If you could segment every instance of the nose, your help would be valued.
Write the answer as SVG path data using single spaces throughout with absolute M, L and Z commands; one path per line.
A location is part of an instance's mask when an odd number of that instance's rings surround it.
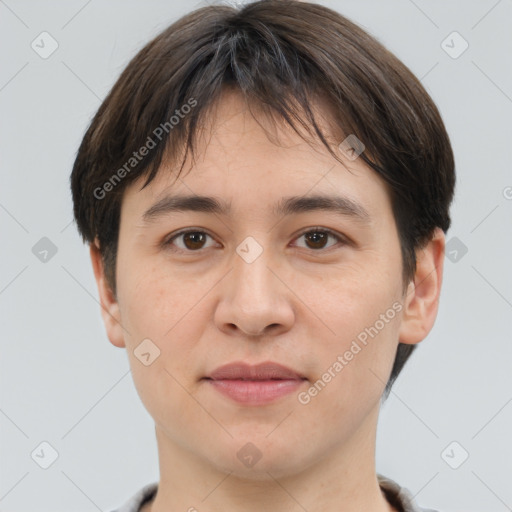
M 295 319 L 295 312 L 293 306 L 293 293 L 286 284 L 286 275 L 281 275 L 266 255 L 267 251 L 263 252 L 255 261 L 249 263 L 235 253 L 233 260 L 233 268 L 223 281 L 221 296 L 215 314 L 215 322 L 218 328 L 228 334 L 241 333 L 250 337 L 282 334 L 291 328 Z

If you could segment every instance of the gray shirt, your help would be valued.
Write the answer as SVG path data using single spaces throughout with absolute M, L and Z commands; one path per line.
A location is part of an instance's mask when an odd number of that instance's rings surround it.
M 419 507 L 408 489 L 400 486 L 399 484 L 392 480 L 377 473 L 378 480 L 381 488 L 391 505 L 401 512 L 437 512 L 434 510 Z M 147 502 L 152 500 L 156 494 L 158 483 L 152 483 L 145 486 L 141 489 L 119 508 L 111 512 L 139 512 L 140 508 Z

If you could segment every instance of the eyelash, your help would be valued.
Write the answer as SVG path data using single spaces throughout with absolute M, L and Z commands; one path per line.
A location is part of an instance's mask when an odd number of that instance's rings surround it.
M 347 245 L 351 242 L 347 238 L 329 229 L 320 227 L 312 227 L 298 234 L 296 238 L 297 239 L 309 233 L 323 233 L 334 238 L 343 245 Z M 162 245 L 168 248 L 172 246 L 175 239 L 179 238 L 181 236 L 191 233 L 196 233 L 205 234 L 213 239 L 214 237 L 204 230 L 198 229 L 188 228 L 172 235 L 172 236 L 164 241 Z M 175 247 L 170 250 L 179 253 L 200 253 L 203 249 L 194 250 L 177 248 Z M 335 247 L 336 244 L 326 249 L 322 248 L 318 249 L 309 249 L 311 252 L 324 252 Z M 308 249 L 307 247 L 300 247 L 303 249 Z

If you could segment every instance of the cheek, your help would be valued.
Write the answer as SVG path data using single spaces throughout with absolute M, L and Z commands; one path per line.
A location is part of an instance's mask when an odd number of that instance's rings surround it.
M 180 379 L 179 374 L 188 373 L 192 375 L 198 370 L 193 366 L 194 360 L 190 354 L 194 349 L 194 344 L 190 341 L 200 339 L 202 330 L 206 321 L 204 307 L 200 299 L 208 288 L 208 283 L 194 283 L 181 279 L 181 286 L 179 276 L 166 272 L 164 265 L 147 265 L 140 269 L 132 266 L 131 271 L 124 273 L 125 279 L 119 286 L 120 309 L 122 322 L 130 334 L 125 334 L 127 349 L 131 358 L 135 381 L 138 377 L 140 384 L 148 389 L 153 385 L 157 386 L 162 380 L 174 382 L 168 372 Z M 150 366 L 151 372 L 146 371 L 146 367 L 136 358 L 141 342 L 148 339 L 155 345 L 154 351 L 159 355 Z
M 187 380 L 192 378 L 197 372 L 192 355 L 194 344 L 190 340 L 199 339 L 200 335 L 197 329 L 201 327 L 197 320 L 190 321 L 194 314 L 200 314 L 199 297 L 185 288 L 177 291 L 175 278 L 162 276 L 162 272 L 154 269 L 150 269 L 137 279 L 132 273 L 131 289 L 127 280 L 123 289 L 124 299 L 121 314 L 126 320 L 126 327 L 130 334 L 126 336 L 128 340 L 126 344 L 134 383 L 141 401 L 157 423 L 170 425 L 178 415 L 190 416 L 196 413 L 197 406 L 182 386 L 189 387 Z M 149 352 L 157 355 L 148 366 L 139 358 L 141 341 L 150 339 Z
M 310 408 L 306 415 L 313 424 L 311 428 L 321 429 L 324 423 L 340 426 L 337 435 L 348 436 L 357 428 L 377 405 L 380 400 L 391 371 L 398 341 L 398 330 L 399 320 L 395 310 L 391 307 L 383 310 L 388 323 L 364 309 L 357 315 L 337 322 L 335 326 L 340 334 L 334 339 L 324 346 L 319 358 L 318 373 L 312 377 L 310 386 L 301 397 L 301 405 L 310 400 L 304 407 Z
M 400 300 L 400 266 L 391 260 L 384 261 L 371 257 L 372 264 L 354 266 L 349 269 L 345 268 L 324 281 L 322 289 L 317 288 L 309 297 L 313 313 L 321 319 L 326 326 L 317 346 L 320 364 L 316 378 L 320 380 L 319 387 L 326 400 L 331 400 L 343 407 L 357 406 L 354 402 L 364 403 L 380 396 L 391 370 L 397 346 L 402 304 Z M 325 380 L 329 382 L 323 387 Z
M 121 308 L 121 315 L 129 330 L 132 343 L 138 343 L 140 337 L 154 338 L 156 342 L 170 336 L 174 327 L 190 308 L 189 302 L 194 288 L 189 286 L 180 286 L 179 278 L 166 272 L 164 265 L 149 265 L 142 268 L 132 265 L 129 271 L 124 272 L 125 280 L 119 283 L 119 293 Z
M 379 320 L 381 314 L 385 314 L 400 297 L 400 279 L 399 266 L 392 261 L 385 261 L 379 258 L 376 253 L 363 255 L 356 263 L 328 270 L 320 282 L 303 282 L 299 294 L 310 309 L 311 313 L 321 319 L 327 328 L 324 331 L 324 339 L 328 340 L 328 344 L 334 347 L 341 346 L 349 340 L 356 337 L 359 333 Z

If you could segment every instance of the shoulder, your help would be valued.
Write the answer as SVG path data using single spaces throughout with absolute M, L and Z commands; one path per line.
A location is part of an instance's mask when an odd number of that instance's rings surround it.
M 403 512 L 440 512 L 433 509 L 420 507 L 412 494 L 407 488 L 401 486 L 395 481 L 389 478 L 379 474 L 377 474 L 379 484 L 386 497 L 392 506 Z
M 142 505 L 153 498 L 156 493 L 158 487 L 158 483 L 154 483 L 148 484 L 139 490 L 131 497 L 120 507 L 110 512 L 139 512 Z

